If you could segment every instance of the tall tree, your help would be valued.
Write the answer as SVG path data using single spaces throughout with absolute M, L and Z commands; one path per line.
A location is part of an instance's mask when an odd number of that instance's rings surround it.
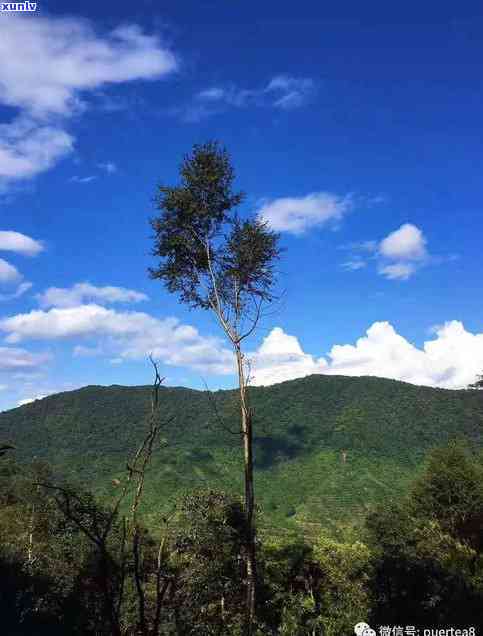
M 234 172 L 228 152 L 216 142 L 195 145 L 191 154 L 185 157 L 180 168 L 180 184 L 174 187 L 160 186 L 156 205 L 161 214 L 150 221 L 155 234 L 153 254 L 159 259 L 158 266 L 150 270 L 151 277 L 162 281 L 169 292 L 179 294 L 181 301 L 192 307 L 212 311 L 216 317 L 234 351 L 239 388 L 241 419 L 240 419 L 245 471 L 246 561 L 247 590 L 246 605 L 246 633 L 252 635 L 255 615 L 256 564 L 255 503 L 253 476 L 253 417 L 247 389 L 249 381 L 249 365 L 243 350 L 243 343 L 254 331 L 260 319 L 264 305 L 274 300 L 275 264 L 280 254 L 279 238 L 259 217 L 241 220 L 236 213 L 236 208 L 244 199 L 243 193 L 233 191 Z

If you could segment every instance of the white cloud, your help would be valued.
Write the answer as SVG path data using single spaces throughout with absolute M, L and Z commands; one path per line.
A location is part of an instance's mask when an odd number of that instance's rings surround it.
M 127 25 L 117 28 L 102 37 L 95 32 L 92 24 L 83 19 L 17 16 L 8 16 L 0 43 L 0 54 L 3 61 L 0 72 L 0 99 L 6 105 L 18 107 L 36 116 L 43 117 L 53 114 L 68 115 L 81 106 L 81 96 L 83 91 L 100 88 L 108 84 L 121 83 L 132 80 L 157 78 L 176 69 L 175 56 L 168 50 L 162 47 L 158 37 L 145 35 L 138 25 Z
M 306 78 L 296 78 L 285 75 L 281 75 L 273 78 L 269 83 L 265 90 L 266 93 L 271 93 L 275 95 L 275 99 L 273 106 L 285 110 L 289 110 L 303 106 L 310 98 L 314 92 L 315 86 L 313 80 Z
M 175 70 L 177 65 L 174 55 L 154 36 L 146 35 L 137 25 L 126 25 L 100 36 L 87 20 L 11 14 L 2 18 L 5 22 L 0 41 L 0 104 L 19 109 L 19 115 L 13 122 L 0 126 L 0 176 L 5 184 L 11 180 L 31 177 L 50 168 L 73 149 L 74 139 L 65 129 L 65 119 L 86 109 L 83 99 L 85 92 L 100 89 L 110 84 L 117 84 L 133 80 L 158 78 Z
M 29 352 L 22 348 L 6 347 L 0 346 L 0 370 L 28 370 L 40 366 L 50 360 L 50 355 L 45 353 L 41 354 L 37 354 Z
M 345 262 L 341 265 L 343 269 L 350 271 L 355 271 L 366 267 L 367 263 L 365 261 L 357 259 L 358 260 L 350 260 Z
M 426 262 L 429 257 L 426 247 L 427 241 L 423 233 L 419 228 L 412 224 L 406 223 L 399 228 L 388 235 L 378 244 L 378 255 L 380 259 L 378 268 L 378 272 L 386 278 L 390 280 L 408 280 Z
M 230 99 L 229 94 L 226 90 L 220 87 L 214 87 L 202 91 L 198 94 L 198 98 L 204 100 L 221 100 Z
M 160 320 L 141 312 L 119 312 L 94 304 L 63 308 L 54 308 L 47 311 L 37 310 L 0 320 L 0 330 L 6 333 L 6 342 L 13 344 L 27 339 L 48 340 L 81 338 L 94 339 L 102 344 L 106 352 L 123 359 L 143 359 L 150 353 L 167 364 L 179 366 L 187 366 L 200 371 L 215 374 L 230 374 L 234 369 L 232 352 L 223 347 L 223 342 L 216 338 L 202 337 L 194 327 L 181 324 L 174 317 Z M 76 354 L 80 353 L 77 347 Z
M 64 288 L 50 287 L 43 293 L 38 295 L 37 299 L 42 307 L 72 307 L 95 301 L 102 304 L 109 303 L 123 303 L 138 302 L 148 300 L 148 296 L 143 293 L 121 287 L 111 286 L 98 287 L 86 282 L 76 284 L 70 288 Z
M 327 366 L 327 362 L 322 358 L 316 359 L 309 354 L 304 353 L 296 337 L 287 334 L 279 327 L 273 329 L 264 340 L 259 350 L 250 356 L 252 379 L 253 385 L 268 385 L 316 373 L 322 373 Z
M 8 389 L 8 386 L 4 384 L 0 384 L 0 391 L 4 391 Z
M 423 259 L 427 256 L 426 247 L 427 242 L 421 230 L 413 224 L 406 223 L 383 239 L 379 245 L 379 251 L 381 255 L 386 258 L 395 260 L 410 261 Z
M 25 293 L 32 287 L 32 283 L 26 281 L 19 284 L 17 288 L 14 292 L 6 294 L 0 294 L 0 301 L 4 302 L 7 301 L 14 300 L 20 297 Z
M 260 349 L 252 354 L 253 383 L 257 385 L 270 384 L 315 373 L 357 376 L 375 376 L 396 379 L 419 385 L 435 386 L 445 388 L 465 388 L 483 368 L 483 334 L 467 332 L 460 321 L 451 321 L 435 328 L 435 338 L 425 342 L 422 348 L 418 348 L 397 333 L 389 322 L 376 322 L 367 330 L 366 335 L 358 339 L 355 345 L 334 345 L 326 358 L 317 358 L 302 351 L 297 339 L 284 333 L 280 328 L 274 329 L 264 341 Z
M 48 170 L 61 159 L 72 151 L 74 141 L 73 137 L 64 130 L 56 126 L 48 125 L 42 125 L 30 118 L 20 117 L 11 123 L 0 125 L 0 178 L 4 184 L 11 180 L 32 177 L 41 172 Z
M 10 231 L 0 231 L 0 251 L 10 251 L 30 256 L 34 256 L 44 249 L 42 244 L 21 233 Z M 32 287 L 32 283 L 23 280 L 23 275 L 12 265 L 0 257 L 0 285 L 8 285 L 17 284 L 16 290 L 8 293 L 0 293 L 0 302 L 13 300 L 21 296 Z
M 430 339 L 419 349 L 396 332 L 389 322 L 376 322 L 353 344 L 334 345 L 326 356 L 317 357 L 304 351 L 296 337 L 276 328 L 266 337 L 258 350 L 249 354 L 253 385 L 267 385 L 312 374 L 331 374 L 355 376 L 375 376 L 391 378 L 416 384 L 449 388 L 463 388 L 473 381 L 483 368 L 483 333 L 468 333 L 460 321 L 451 321 L 434 328 Z M 124 361 L 145 359 L 150 353 L 164 364 L 191 368 L 202 373 L 231 375 L 235 372 L 232 352 L 220 338 L 202 337 L 194 327 L 182 324 L 172 317 L 160 320 L 141 312 L 119 312 L 97 305 L 84 305 L 75 307 L 33 311 L 0 320 L 0 330 L 6 334 L 6 342 L 12 344 L 30 339 L 47 341 L 51 340 L 68 339 L 76 341 L 73 353 L 77 356 L 104 356 L 114 365 Z M 32 371 L 50 359 L 48 354 L 33 354 L 19 347 L 0 347 L 0 370 Z
M 277 231 L 284 231 L 299 235 L 303 233 L 308 229 L 315 226 L 322 226 L 330 222 L 337 222 L 352 208 L 351 196 L 342 197 L 328 192 L 310 193 L 304 197 L 294 197 L 280 198 L 264 203 L 258 211 L 258 216 L 269 224 L 271 228 Z
M 18 232 L 12 231 L 0 231 L 0 251 L 10 251 L 29 256 L 35 256 L 45 249 L 40 241 L 35 240 L 30 237 Z
M 98 164 L 98 167 L 106 172 L 106 173 L 111 174 L 115 173 L 117 170 L 117 165 L 113 162 L 108 161 L 108 162 Z
M 212 86 L 199 92 L 195 97 L 194 101 L 183 110 L 184 119 L 193 122 L 219 112 L 227 107 L 243 108 L 251 106 L 262 107 L 270 107 L 282 110 L 293 110 L 307 104 L 312 98 L 316 89 L 315 82 L 309 78 L 303 78 L 284 75 L 274 77 L 261 87 L 245 89 L 237 86 L 232 83 L 222 86 Z
M 431 258 L 427 250 L 427 240 L 421 229 L 411 223 L 406 223 L 396 230 L 392 232 L 379 242 L 373 241 L 367 241 L 346 246 L 359 255 L 352 260 L 341 265 L 348 271 L 359 269 L 368 263 L 360 256 L 360 252 L 372 253 L 372 258 L 377 260 L 377 272 L 389 280 L 407 280 L 430 261 L 434 264 L 438 262 L 438 259 Z M 449 259 L 439 259 L 439 262 L 443 262 Z M 352 267 L 351 264 L 358 264 Z
M 69 179 L 69 181 L 75 183 L 84 184 L 89 183 L 97 179 L 97 177 L 93 175 L 84 177 L 80 177 L 76 175 Z
M 21 275 L 15 267 L 3 259 L 0 258 L 0 283 L 14 283 L 20 281 L 22 277 Z
M 95 304 L 65 308 L 55 308 L 48 311 L 34 310 L 26 314 L 20 314 L 0 320 L 0 329 L 8 333 L 7 341 L 12 342 L 19 342 L 28 338 L 41 339 L 49 339 L 64 338 L 97 334 L 108 334 L 121 335 L 134 334 L 146 323 L 147 315 L 135 312 L 120 314 Z
M 390 280 L 406 280 L 410 278 L 416 271 L 416 266 L 412 263 L 399 262 L 399 263 L 390 264 L 382 265 L 378 268 L 378 273 L 382 274 L 386 278 Z

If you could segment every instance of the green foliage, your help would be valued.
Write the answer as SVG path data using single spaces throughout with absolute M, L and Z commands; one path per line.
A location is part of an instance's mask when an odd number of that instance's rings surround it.
M 274 265 L 280 254 L 278 243 L 279 236 L 268 228 L 267 224 L 258 219 L 241 221 L 235 216 L 230 232 L 222 246 L 222 255 L 220 261 L 220 292 L 225 299 L 229 299 L 236 281 L 237 289 L 234 300 L 238 296 L 241 304 L 240 309 L 246 311 L 248 298 L 262 299 L 269 302 L 273 299 L 272 288 L 275 278 Z
M 396 501 L 402 497 L 411 481 L 424 469 L 423 459 L 427 451 L 457 436 L 464 437 L 473 448 L 480 448 L 482 438 L 483 393 L 476 391 L 449 391 L 416 386 L 379 378 L 353 378 L 318 375 L 267 387 L 250 388 L 254 412 L 255 484 L 259 504 L 263 512 L 260 531 L 281 532 L 297 528 L 313 536 L 324 526 L 335 532 L 342 521 L 361 523 L 368 510 L 379 502 Z M 151 387 L 90 387 L 58 394 L 0 414 L 1 437 L 16 445 L 15 456 L 21 461 L 28 461 L 35 456 L 50 463 L 55 475 L 61 475 L 109 500 L 117 490 L 112 481 L 123 476 L 126 457 L 130 456 L 143 435 L 150 410 Z M 226 427 L 221 426 L 206 392 L 180 388 L 160 388 L 162 418 L 176 417 L 161 433 L 164 441 L 157 446 L 147 478 L 144 510 L 153 523 L 158 512 L 167 511 L 182 494 L 202 486 L 236 494 L 242 492 L 241 457 L 238 437 L 227 432 L 226 428 L 236 429 L 239 416 L 236 391 L 218 391 L 210 394 Z M 342 459 L 342 449 L 347 451 L 346 463 Z M 0 460 L 0 467 L 9 460 L 7 456 Z M 341 440 L 341 425 L 346 438 Z
M 366 621 L 370 612 L 371 604 L 369 585 L 373 575 L 372 570 L 371 553 L 368 547 L 360 541 L 349 543 L 336 542 L 330 538 L 322 536 L 317 542 L 314 549 L 314 554 L 323 572 L 323 578 L 320 585 L 321 591 L 320 617 L 319 621 L 323 629 L 322 633 L 327 636 L 337 636 L 341 634 L 350 633 L 356 623 L 362 621 Z
M 168 519 L 153 521 L 151 532 L 142 526 L 139 571 L 146 590 L 147 633 L 140 630 L 132 555 L 124 562 L 126 581 L 122 592 L 119 581 L 122 534 L 118 522 L 113 523 L 105 545 L 112 560 L 107 571 L 105 560 L 79 526 L 98 536 L 103 535 L 110 508 L 81 489 L 62 486 L 70 500 L 70 509 L 54 498 L 56 490 L 41 491 L 31 485 L 54 478 L 48 466 L 39 462 L 28 468 L 7 457 L 0 464 L 0 598 L 4 631 L 17 636 L 32 634 L 102 636 L 112 634 L 243 636 L 244 571 L 243 564 L 246 524 L 240 499 L 212 489 L 197 489 L 181 497 Z M 422 627 L 462 627 L 483 622 L 483 555 L 480 542 L 466 528 L 469 521 L 477 522 L 483 510 L 483 500 L 478 500 L 483 455 L 473 452 L 454 440 L 442 448 L 433 450 L 423 462 L 424 469 L 403 497 L 380 506 L 368 515 L 365 537 L 350 523 L 338 524 L 339 540 L 318 530 L 309 542 L 289 533 L 284 536 L 265 528 L 258 539 L 257 636 L 342 636 L 353 631 L 355 622 L 366 621 L 373 626 L 413 624 Z M 121 632 L 113 632 L 106 619 L 103 597 L 106 577 L 116 605 L 122 593 Z M 159 629 L 152 631 L 157 570 L 164 590 Z
M 78 594 L 78 580 L 84 564 L 90 557 L 90 546 L 76 528 L 69 524 L 59 512 L 52 498 L 33 484 L 37 479 L 49 477 L 49 468 L 44 464 L 36 463 L 30 467 L 21 467 L 13 461 L 7 461 L 1 466 L 0 483 L 1 498 L 0 531 L 0 601 L 2 608 L 2 627 L 6 633 L 19 635 L 36 634 L 62 635 L 66 633 L 77 634 L 87 633 L 88 618 L 84 612 L 84 607 Z
M 375 552 L 375 574 L 372 584 L 374 592 L 373 621 L 384 624 L 396 623 L 403 617 L 408 624 L 418 624 L 422 626 L 448 626 L 462 627 L 468 624 L 468 617 L 476 624 L 483 624 L 483 557 L 481 540 L 483 509 L 481 466 L 460 443 L 452 442 L 446 447 L 434 450 L 430 455 L 425 473 L 417 480 L 408 497 L 396 505 L 381 507 L 368 518 L 369 541 Z
M 186 157 L 180 169 L 181 184 L 174 187 L 160 186 L 157 201 L 160 216 L 150 221 L 154 232 L 154 245 L 153 254 L 158 260 L 158 267 L 149 269 L 151 277 L 162 281 L 168 291 L 179 294 L 181 301 L 191 306 L 214 310 L 232 343 L 239 342 L 242 334 L 239 330 L 242 315 L 249 314 L 254 326 L 258 320 L 259 302 L 273 300 L 274 264 L 280 253 L 277 234 L 270 230 L 267 224 L 256 218 L 241 221 L 233 211 L 243 199 L 243 194 L 233 192 L 234 171 L 228 153 L 215 142 L 194 146 L 192 154 Z
M 195 146 L 191 155 L 185 157 L 180 169 L 181 183 L 177 187 L 160 186 L 157 201 L 157 206 L 161 213 L 159 217 L 152 219 L 151 224 L 154 231 L 154 244 L 153 255 L 160 259 L 159 267 L 150 269 L 151 278 L 162 280 L 169 292 L 179 293 L 182 301 L 194 307 L 210 308 L 209 295 L 200 286 L 200 277 L 209 273 L 209 264 L 206 242 L 215 240 L 224 223 L 228 222 L 230 213 L 243 199 L 242 193 L 234 193 L 232 188 L 234 177 L 234 173 L 228 153 L 215 142 Z
M 435 449 L 430 455 L 427 467 L 424 473 L 416 483 L 411 494 L 411 500 L 415 513 L 420 516 L 426 514 L 438 521 L 442 529 L 458 539 L 469 543 L 480 550 L 483 548 L 483 465 L 479 464 L 469 453 L 466 444 L 459 441 L 450 443 L 447 447 Z
M 264 575 L 268 589 L 267 593 L 269 612 L 265 619 L 269 625 L 278 625 L 278 633 L 293 636 L 303 636 L 314 633 L 335 636 L 352 632 L 355 624 L 366 617 L 370 610 L 369 584 L 371 576 L 370 550 L 360 542 L 341 544 L 322 534 L 313 546 L 299 541 L 280 544 L 268 540 L 263 553 Z
M 198 491 L 186 496 L 181 500 L 175 522 L 176 528 L 173 545 L 175 560 L 179 574 L 177 585 L 178 589 L 178 622 L 182 627 L 182 634 L 233 634 L 240 630 L 243 624 L 244 585 L 241 566 L 246 530 L 246 522 L 241 503 L 232 500 L 223 493 L 212 491 Z

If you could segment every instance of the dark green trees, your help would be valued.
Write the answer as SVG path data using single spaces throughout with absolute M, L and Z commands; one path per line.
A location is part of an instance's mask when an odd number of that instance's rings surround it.
M 234 172 L 228 154 L 215 143 L 194 146 L 193 153 L 185 158 L 180 169 L 181 184 L 173 187 L 160 186 L 157 202 L 160 215 L 150 222 L 154 231 L 154 254 L 159 260 L 158 266 L 150 270 L 152 278 L 161 280 L 169 291 L 179 294 L 181 301 L 192 307 L 212 310 L 234 351 L 240 394 L 241 428 L 245 468 L 246 566 L 247 593 L 246 604 L 246 634 L 252 634 L 255 612 L 256 564 L 253 469 L 253 423 L 247 388 L 249 374 L 246 359 L 242 350 L 242 343 L 255 329 L 261 316 L 263 305 L 273 300 L 274 266 L 280 252 L 277 235 L 258 219 L 240 220 L 235 213 L 235 207 L 243 201 L 243 193 L 233 191 Z
M 445 447 L 435 450 L 431 453 L 425 475 L 415 483 L 411 495 L 411 504 L 415 514 L 437 520 L 444 532 L 476 549 L 483 550 L 483 468 L 470 454 L 464 443 L 453 441 Z
M 176 529 L 173 539 L 173 549 L 179 569 L 177 602 L 178 614 L 178 624 L 182 634 L 212 635 L 241 634 L 244 625 L 243 570 L 242 556 L 245 531 L 245 517 L 242 505 L 221 492 L 211 491 L 197 491 L 184 497 L 179 505 L 179 511 L 175 521 Z
M 483 486 L 481 465 L 460 443 L 452 442 L 446 447 L 432 452 L 425 472 L 416 482 L 408 499 L 400 504 L 380 508 L 368 518 L 368 526 L 374 557 L 374 577 L 372 583 L 374 595 L 373 622 L 380 624 L 399 624 L 403 619 L 407 624 L 423 626 L 448 626 L 463 627 L 469 624 L 483 624 Z

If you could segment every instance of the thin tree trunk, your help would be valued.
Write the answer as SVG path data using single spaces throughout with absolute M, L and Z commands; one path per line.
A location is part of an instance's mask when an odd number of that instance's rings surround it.
M 253 471 L 252 420 L 248 399 L 245 375 L 243 365 L 243 355 L 238 345 L 235 349 L 237 363 L 239 382 L 241 414 L 241 428 L 243 440 L 245 476 L 245 498 L 246 530 L 246 575 L 247 579 L 246 602 L 246 636 L 252 636 L 255 617 L 256 591 L 256 554 L 255 531 L 254 504 L 255 499 Z
M 32 505 L 31 515 L 29 525 L 28 541 L 27 552 L 27 563 L 30 567 L 33 563 L 34 558 L 33 555 L 33 536 L 35 520 L 35 504 Z

